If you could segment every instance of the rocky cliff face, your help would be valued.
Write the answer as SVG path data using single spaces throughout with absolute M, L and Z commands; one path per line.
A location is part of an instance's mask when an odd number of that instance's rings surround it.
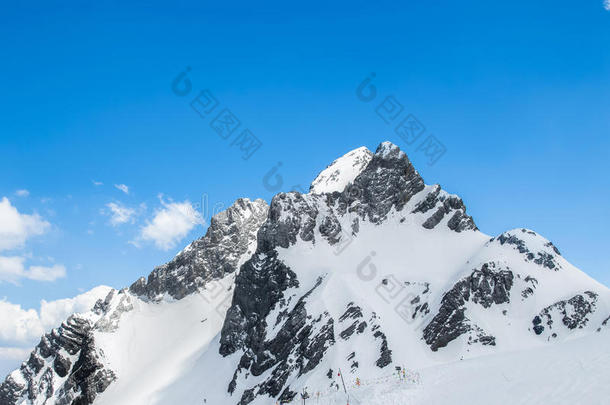
M 488 334 L 466 317 L 466 303 L 470 302 L 480 305 L 484 308 L 510 302 L 510 291 L 513 285 L 514 277 L 513 273 L 509 270 L 499 268 L 494 262 L 482 264 L 481 269 L 476 269 L 469 275 L 454 285 L 452 289 L 445 293 L 437 313 L 424 330 L 423 337 L 433 351 L 446 346 L 461 335 L 468 335 L 468 344 L 479 343 L 486 345 L 495 345 L 495 337 Z
M 239 353 L 240 359 L 228 388 L 229 393 L 234 394 L 238 386 L 247 386 L 238 401 L 240 405 L 248 404 L 258 396 L 266 395 L 288 401 L 296 396 L 296 390 L 289 387 L 288 379 L 301 376 L 315 369 L 329 349 L 339 340 L 348 342 L 354 335 L 371 334 L 371 342 L 378 342 L 379 355 L 374 364 L 381 370 L 392 362 L 392 353 L 382 325 L 372 310 L 366 317 L 361 308 L 350 302 L 342 315 L 335 319 L 328 311 L 313 311 L 306 305 L 324 284 L 327 275 L 321 275 L 312 287 L 296 294 L 290 294 L 289 290 L 301 287 L 298 275 L 278 257 L 278 250 L 288 249 L 298 242 L 307 242 L 313 248 L 322 242 L 337 248 L 359 235 L 361 223 L 384 224 L 391 212 L 419 213 L 423 216 L 421 226 L 426 229 L 441 227 L 457 233 L 477 230 L 461 199 L 446 193 L 438 186 L 425 190 L 424 182 L 404 153 L 394 145 L 383 142 L 372 156 L 366 155 L 356 156 L 359 171 L 349 180 L 342 178 L 332 166 L 322 172 L 312 185 L 313 194 L 303 195 L 297 192 L 277 194 L 272 200 L 268 219 L 260 229 L 257 252 L 243 267 L 237 279 L 233 303 L 228 312 L 221 336 L 220 355 L 227 356 Z M 494 289 L 496 281 L 510 289 L 511 278 L 503 275 L 497 276 L 485 267 L 456 287 L 455 297 L 448 305 L 459 305 L 460 300 L 468 299 L 471 284 L 473 297 L 486 304 L 490 294 L 496 294 L 491 300 L 507 299 Z M 334 179 L 346 185 L 342 191 L 334 191 L 337 186 L 329 181 L 329 172 L 334 174 Z M 419 202 L 407 212 L 403 208 L 419 193 Z M 358 369 L 357 352 L 350 356 L 350 369 Z M 427 303 L 418 304 L 414 296 L 414 311 L 427 311 Z M 246 376 L 252 374 L 261 382 L 249 387 Z M 440 314 L 434 322 L 443 324 L 450 321 Z M 439 331 L 437 340 L 442 343 L 448 334 Z M 469 327 L 453 326 L 457 333 Z M 338 160 L 335 164 L 345 166 L 345 161 Z M 333 191 L 327 192 L 322 185 Z
M 203 287 L 208 280 L 223 278 L 226 274 L 236 272 L 243 261 L 243 257 L 251 254 L 256 241 L 256 233 L 266 218 L 268 209 L 267 203 L 260 199 L 253 201 L 246 199 L 238 199 L 232 206 L 212 218 L 206 235 L 193 242 L 182 251 L 170 262 L 156 268 L 150 274 L 147 279 L 141 278 L 130 286 L 130 291 L 135 294 L 153 300 L 161 300 L 166 294 L 175 299 L 181 299 Z
M 249 404 L 267 396 L 284 401 L 294 399 L 304 383 L 297 381 L 320 380 L 315 374 L 328 370 L 325 360 L 348 350 L 348 355 L 333 365 L 356 374 L 403 363 L 405 350 L 396 345 L 412 345 L 420 350 L 438 352 L 453 344 L 464 345 L 462 356 L 488 348 L 508 345 L 506 335 L 516 328 L 525 334 L 532 325 L 540 335 L 544 318 L 548 330 L 553 319 L 560 318 L 567 328 L 582 328 L 595 307 L 590 295 L 579 295 L 546 308 L 528 325 L 512 318 L 513 314 L 535 310 L 545 299 L 539 280 L 568 266 L 552 243 L 525 229 L 507 232 L 490 239 L 481 234 L 460 198 L 443 191 L 439 185 L 427 187 L 404 153 L 392 144 L 382 143 L 372 156 L 357 150 L 336 161 L 314 181 L 309 194 L 281 193 L 273 198 L 267 220 L 260 229 L 257 252 L 244 265 L 236 281 L 235 293 L 221 333 L 219 353 L 237 363 L 226 389 L 239 405 Z M 368 298 L 352 294 L 347 305 L 341 306 L 326 297 L 325 305 L 320 304 L 340 270 L 330 263 L 326 271 L 314 272 L 319 265 L 305 267 L 303 258 L 290 260 L 291 252 L 318 251 L 311 259 L 336 263 L 326 246 L 345 263 L 351 261 L 341 253 L 343 246 L 367 237 L 363 232 L 387 229 L 386 238 L 391 238 L 394 227 L 405 227 L 425 238 L 434 235 L 437 245 L 422 254 L 443 255 L 444 244 L 460 245 L 464 234 L 479 247 L 472 249 L 467 241 L 459 263 L 441 265 L 440 272 L 455 266 L 455 272 L 444 282 L 454 282 L 447 287 L 425 269 L 397 271 L 388 278 L 379 279 L 374 292 L 391 291 L 383 297 L 386 301 L 402 292 L 403 299 L 394 303 L 393 313 L 378 314 Z M 377 249 L 389 241 L 366 239 L 365 249 Z M 400 259 L 385 264 L 400 267 Z M 347 177 L 337 166 L 349 168 Z M 406 255 L 402 258 L 407 265 L 413 259 Z M 366 277 L 350 280 L 355 285 Z M 368 259 L 376 261 L 374 250 Z M 358 265 L 351 272 L 358 273 Z
M 115 376 L 111 370 L 106 370 L 100 360 L 103 356 L 103 352 L 96 346 L 92 333 L 92 322 L 85 317 L 73 315 L 58 328 L 42 337 L 41 341 L 31 354 L 27 362 L 23 363 L 20 369 L 8 376 L 6 380 L 0 387 L 0 403 L 4 405 L 21 403 L 24 399 L 27 403 L 41 403 L 72 404 L 76 405 L 93 403 L 97 394 L 104 391 L 109 384 L 114 380 Z

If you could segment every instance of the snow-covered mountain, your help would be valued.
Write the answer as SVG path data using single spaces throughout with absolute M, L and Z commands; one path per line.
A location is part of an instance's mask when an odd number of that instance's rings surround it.
M 427 185 L 399 147 L 385 141 L 373 153 L 361 147 L 336 160 L 313 181 L 309 194 L 279 193 L 270 203 L 240 199 L 226 211 L 214 217 L 205 236 L 189 245 L 171 261 L 124 290 L 113 290 L 89 312 L 74 315 L 44 337 L 21 368 L 11 373 L 0 387 L 0 404 L 204 404 L 265 404 L 297 400 L 301 391 L 334 395 L 317 397 L 319 403 L 345 403 L 343 381 L 353 403 L 447 403 L 446 386 L 471 403 L 507 403 L 510 398 L 492 396 L 510 386 L 527 387 L 531 392 L 512 391 L 512 402 L 537 403 L 551 393 L 549 374 L 554 376 L 553 384 L 571 381 L 574 385 L 553 403 L 581 398 L 600 403 L 610 393 L 603 377 L 609 373 L 608 327 L 610 315 L 610 291 L 567 262 L 552 243 L 529 229 L 514 229 L 493 237 L 481 233 L 460 198 L 435 185 Z M 374 385 L 351 388 L 354 381 L 384 381 L 399 367 L 418 371 L 422 377 L 420 387 Z M 588 361 L 577 379 L 569 377 L 575 361 Z M 480 385 L 490 394 L 477 399 Z M 498 382 L 498 371 L 506 378 Z

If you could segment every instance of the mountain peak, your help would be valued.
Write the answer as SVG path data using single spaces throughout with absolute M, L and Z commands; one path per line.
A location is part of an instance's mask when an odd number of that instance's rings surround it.
M 383 158 L 394 157 L 404 158 L 406 155 L 398 146 L 389 141 L 385 141 L 380 143 L 376 150 L 375 154 Z
M 332 162 L 329 166 L 320 173 L 312 183 L 310 187 L 310 192 L 316 194 L 336 192 L 342 192 L 348 184 L 354 180 L 366 167 L 371 160 L 373 155 L 366 147 L 362 146 L 349 152 L 341 157 Z

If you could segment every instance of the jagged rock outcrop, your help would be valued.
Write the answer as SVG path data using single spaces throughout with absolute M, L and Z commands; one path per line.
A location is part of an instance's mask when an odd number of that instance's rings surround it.
M 13 405 L 20 404 L 22 400 L 40 403 L 48 401 L 58 405 L 82 405 L 91 404 L 99 393 L 103 392 L 115 378 L 114 372 L 104 368 L 102 360 L 103 354 L 96 346 L 92 331 L 92 325 L 89 319 L 73 315 L 60 327 L 45 335 L 31 354 L 29 360 L 22 365 L 20 369 L 10 374 L 0 388 L 0 405 Z
M 181 299 L 203 287 L 209 279 L 221 278 L 225 275 L 237 271 L 244 257 L 255 245 L 257 231 L 267 216 L 268 206 L 266 202 L 260 199 L 253 201 L 246 199 L 238 199 L 231 207 L 213 217 L 205 236 L 193 242 L 182 251 L 171 261 L 154 269 L 147 278 L 141 278 L 130 286 L 130 291 L 137 295 L 146 297 L 152 300 L 159 300 L 166 294 L 175 299 Z
M 541 310 L 539 314 L 532 319 L 532 331 L 537 335 L 541 335 L 550 338 L 557 338 L 562 331 L 561 326 L 569 330 L 580 329 L 584 328 L 589 321 L 589 317 L 595 310 L 599 295 L 591 291 L 585 291 L 566 300 L 559 301 Z
M 506 232 L 497 237 L 490 240 L 490 243 L 496 241 L 501 245 L 506 245 L 511 246 L 523 255 L 525 261 L 534 263 L 550 270 L 558 271 L 562 268 L 556 257 L 561 256 L 559 250 L 549 241 L 543 240 L 534 231 L 523 229 Z
M 419 203 L 413 211 L 413 213 L 422 213 L 433 212 L 422 225 L 425 229 L 434 229 L 445 217 L 449 218 L 447 224 L 450 229 L 459 232 L 467 230 L 478 230 L 471 216 L 466 214 L 466 208 L 462 200 L 458 197 L 447 193 L 441 189 L 439 185 L 435 185 L 433 191 L 430 192 L 421 203 Z
M 379 223 L 383 221 L 392 208 L 400 212 L 407 202 L 416 194 L 424 189 L 424 182 L 407 157 L 397 146 L 385 141 L 377 149 L 371 160 L 366 167 L 345 190 L 337 195 L 333 192 L 333 197 L 338 196 L 337 207 L 339 216 L 348 212 L 357 214 L 361 220 L 367 220 L 373 223 Z
M 485 332 L 478 326 L 469 320 L 466 313 L 466 302 L 472 302 L 480 305 L 484 308 L 489 308 L 493 303 L 497 305 L 510 302 L 510 291 L 513 285 L 514 274 L 509 270 L 503 269 L 494 262 L 482 264 L 481 269 L 476 269 L 467 277 L 455 284 L 453 288 L 444 294 L 438 312 L 424 330 L 423 337 L 432 350 L 436 351 L 462 335 L 469 334 L 470 344 L 479 342 L 484 345 L 495 345 L 495 338 Z

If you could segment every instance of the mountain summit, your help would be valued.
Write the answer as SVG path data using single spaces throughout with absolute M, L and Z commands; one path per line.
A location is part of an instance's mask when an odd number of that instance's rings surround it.
M 336 160 L 315 178 L 308 194 L 293 192 L 276 194 L 269 205 L 261 200 L 240 199 L 226 211 L 214 217 L 206 235 L 183 250 L 174 259 L 122 291 L 113 290 L 88 313 L 74 315 L 44 337 L 21 368 L 11 373 L 0 387 L 0 405 L 33 404 L 132 404 L 264 404 L 297 401 L 303 391 L 337 395 L 349 392 L 341 384 L 347 381 L 378 381 L 394 374 L 396 369 L 422 370 L 424 390 L 399 394 L 411 396 L 416 403 L 434 403 L 426 384 L 442 393 L 437 381 L 449 381 L 446 373 L 426 370 L 460 370 L 459 360 L 475 361 L 484 369 L 495 370 L 498 362 L 513 371 L 518 357 L 507 353 L 540 353 L 541 363 L 555 347 L 573 347 L 607 333 L 610 314 L 610 291 L 570 264 L 551 242 L 527 228 L 514 229 L 493 237 L 480 232 L 460 197 L 447 193 L 438 185 L 426 185 L 403 151 L 386 141 L 373 152 L 361 147 Z M 383 392 L 353 391 L 353 403 L 382 404 Z M 476 391 L 477 383 L 465 381 L 455 389 Z

